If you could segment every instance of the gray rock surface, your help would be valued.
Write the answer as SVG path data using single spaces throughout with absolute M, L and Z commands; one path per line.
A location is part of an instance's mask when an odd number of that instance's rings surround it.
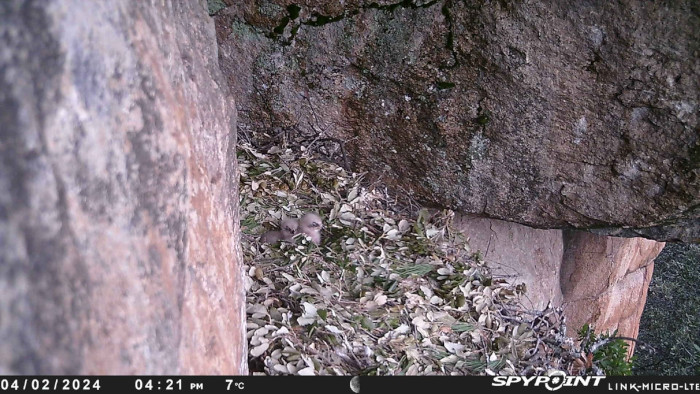
M 235 121 L 235 107 L 218 67 L 214 25 L 203 2 L 79 1 L 0 1 L 0 246 L 0 372 L 24 374 L 246 374 L 246 355 L 244 293 L 240 272 Z
M 219 11 L 216 17 L 222 67 L 239 105 L 239 127 L 245 136 L 260 146 L 274 138 L 311 146 L 337 160 L 410 193 L 422 203 L 543 228 L 599 229 L 599 233 L 647 237 L 659 240 L 700 241 L 700 141 L 697 122 L 700 103 L 700 10 L 696 1 L 656 2 L 539 2 L 377 1 L 371 0 L 300 2 L 285 0 L 245 0 Z

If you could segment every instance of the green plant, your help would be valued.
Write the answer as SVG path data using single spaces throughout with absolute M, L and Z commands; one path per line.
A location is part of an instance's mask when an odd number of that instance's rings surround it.
M 586 323 L 578 332 L 581 348 L 587 354 L 592 354 L 592 363 L 588 367 L 586 372 L 595 374 L 604 373 L 605 375 L 620 376 L 627 376 L 632 374 L 632 369 L 634 358 L 627 359 L 628 349 L 629 345 L 625 341 L 626 338 L 617 337 L 617 329 L 611 334 L 604 334 L 596 335 L 593 329 Z

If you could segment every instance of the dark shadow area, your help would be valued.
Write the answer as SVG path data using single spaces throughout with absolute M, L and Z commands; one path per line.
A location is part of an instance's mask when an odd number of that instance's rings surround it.
M 634 372 L 638 375 L 700 375 L 700 289 L 697 285 L 700 281 L 700 244 L 682 244 L 668 243 L 655 261 L 654 273 L 651 281 L 646 305 L 641 319 L 638 337 L 639 341 L 635 354 L 636 358 Z

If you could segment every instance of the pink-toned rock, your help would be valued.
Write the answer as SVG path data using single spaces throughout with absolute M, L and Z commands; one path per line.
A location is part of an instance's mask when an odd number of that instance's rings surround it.
M 240 268 L 235 120 L 235 108 L 218 67 L 214 27 L 202 2 L 66 1 L 2 1 L 0 7 L 0 159 L 0 372 L 22 374 L 246 374 L 245 299 Z
M 456 215 L 455 224 L 469 239 L 469 245 L 474 252 L 479 251 L 496 276 L 505 276 L 513 284 L 526 283 L 526 290 L 525 298 L 526 306 L 536 310 L 544 309 L 550 301 L 555 305 L 561 305 L 563 299 L 560 287 L 560 269 L 563 253 L 562 234 L 561 230 L 542 230 L 500 220 L 475 217 L 470 215 Z
M 563 236 L 564 242 L 564 254 L 561 271 L 561 287 L 564 298 L 564 308 L 570 328 L 577 329 L 586 323 L 592 323 L 595 327 L 596 332 L 611 332 L 617 329 L 620 336 L 636 338 L 639 328 L 639 321 L 645 305 L 647 293 L 653 270 L 653 260 L 661 251 L 666 243 L 639 238 L 623 238 L 603 236 L 577 231 L 565 231 Z M 630 355 L 634 348 L 634 343 L 630 344 Z
M 638 238 L 621 238 L 597 235 L 585 232 L 535 229 L 515 223 L 463 215 L 458 215 L 454 224 L 468 236 L 471 249 L 480 251 L 485 260 L 496 275 L 506 276 L 513 284 L 526 283 L 525 302 L 534 309 L 543 309 L 550 300 L 554 306 L 563 306 L 570 336 L 575 337 L 579 328 L 588 323 L 594 326 L 597 333 L 618 331 L 618 335 L 636 338 L 649 284 L 653 270 L 653 260 L 662 250 L 664 243 Z M 629 350 L 631 355 L 634 348 L 633 342 Z

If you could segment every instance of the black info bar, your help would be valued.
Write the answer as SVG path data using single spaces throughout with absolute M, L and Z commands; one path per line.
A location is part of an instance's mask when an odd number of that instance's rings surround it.
M 660 391 L 700 393 L 700 376 L 670 377 L 636 377 L 570 376 L 554 374 L 550 376 L 498 376 L 494 377 L 484 376 L 398 376 L 386 377 L 364 376 L 234 376 L 173 375 L 85 376 L 0 376 L 0 393 L 27 393 L 31 392 L 58 393 L 80 392 L 87 393 L 252 393 L 380 393 L 384 394 L 417 393 L 434 394 L 436 390 L 452 392 L 471 392 L 482 390 L 486 392 L 548 392 L 559 391 L 563 393 L 583 392 L 656 392 Z

